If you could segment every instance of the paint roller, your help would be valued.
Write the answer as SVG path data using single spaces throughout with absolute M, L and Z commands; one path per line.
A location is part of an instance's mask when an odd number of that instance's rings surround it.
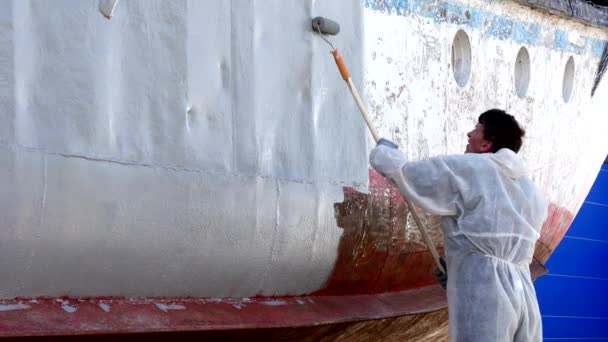
M 330 45 L 332 49 L 331 53 L 342 77 L 346 83 L 376 143 L 381 138 L 370 119 L 368 112 L 363 103 L 354 84 L 342 57 L 339 52 L 324 35 L 337 35 L 340 31 L 340 27 L 338 23 L 323 17 L 317 17 L 312 20 L 312 27 L 313 31 L 317 32 L 324 41 Z M 428 233 L 426 228 L 421 221 L 412 203 L 404 195 L 404 199 L 424 240 L 432 255 L 439 270 L 445 273 L 445 269 L 440 261 L 440 257 Z

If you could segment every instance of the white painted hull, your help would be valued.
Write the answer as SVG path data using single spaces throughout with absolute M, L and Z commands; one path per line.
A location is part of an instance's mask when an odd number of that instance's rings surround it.
M 391 8 L 372 1 L 119 1 L 116 6 L 104 4 L 109 20 L 100 13 L 98 1 L 42 1 L 3 0 L 0 15 L 0 48 L 5 58 L 0 65 L 0 120 L 0 223 L 1 297 L 78 296 L 243 297 L 247 296 L 304 294 L 322 290 L 332 276 L 342 232 L 335 219 L 334 204 L 343 202 L 345 186 L 364 191 L 368 184 L 370 137 L 323 41 L 310 30 L 310 19 L 319 14 L 340 22 L 343 31 L 331 40 L 341 51 L 382 135 L 397 141 L 410 159 L 463 151 L 467 133 L 482 110 L 503 107 L 523 123 L 528 133 L 522 152 L 535 179 L 554 205 L 574 215 L 585 197 L 607 152 L 608 136 L 600 133 L 608 118 L 608 85 L 604 79 L 593 98 L 589 96 L 598 59 L 595 43 L 607 40 L 606 32 L 537 12 L 511 2 L 449 1 L 444 20 L 430 2 L 427 7 Z M 452 41 L 459 28 L 467 33 L 472 47 L 471 76 L 462 88 L 454 79 L 451 58 Z M 521 46 L 526 46 L 532 64 L 527 96 L 518 98 L 513 85 L 515 59 Z M 499 17 L 515 23 L 541 23 L 531 41 L 491 31 L 491 21 Z M 572 98 L 566 104 L 562 98 L 563 69 L 572 55 L 575 67 Z M 449 15 L 465 8 L 482 21 L 451 22 Z M 404 233 L 410 243 L 421 242 L 411 226 Z M 555 39 L 561 29 L 567 33 L 567 43 Z

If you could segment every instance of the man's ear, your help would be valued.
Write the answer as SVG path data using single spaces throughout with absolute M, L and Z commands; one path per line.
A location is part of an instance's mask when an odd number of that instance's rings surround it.
M 487 153 L 492 152 L 492 149 L 493 145 L 492 141 L 486 140 L 483 141 L 480 147 L 482 153 Z

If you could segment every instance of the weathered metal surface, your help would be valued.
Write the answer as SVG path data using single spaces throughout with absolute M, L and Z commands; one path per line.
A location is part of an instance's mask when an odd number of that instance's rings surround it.
M 349 188 L 345 188 L 345 201 L 335 205 L 338 225 L 344 230 L 338 248 L 338 256 L 333 270 L 323 290 L 315 292 L 316 295 L 331 295 L 367 293 L 371 294 L 405 290 L 437 285 L 433 272 L 436 266 L 417 229 L 411 226 L 413 222 L 398 188 L 386 181 L 386 179 L 374 171 L 370 171 L 370 179 L 369 194 L 361 193 Z M 548 271 L 542 266 L 565 232 L 572 219 L 572 215 L 552 207 L 550 218 L 543 229 L 542 236 L 531 270 L 534 280 Z M 430 236 L 437 242 L 438 252 L 443 253 L 442 236 L 439 217 L 424 215 L 423 217 Z
M 407 226 L 413 224 L 405 203 L 398 189 L 389 183 L 380 175 L 374 171 L 370 171 L 369 194 L 362 193 L 350 188 L 345 189 L 344 202 L 335 204 L 338 226 L 343 229 L 338 249 L 338 256 L 333 270 L 324 288 L 316 293 L 320 295 L 352 294 L 361 293 L 379 293 L 412 289 L 436 284 L 433 272 L 435 265 L 417 230 Z M 435 241 L 442 241 L 438 217 L 424 216 L 429 232 Z M 442 253 L 442 243 L 438 249 Z
M 585 90 L 592 86 L 594 75 L 586 66 L 597 65 L 605 43 L 605 33 L 570 21 L 547 15 L 512 2 L 474 2 L 467 5 L 457 2 L 428 3 L 417 1 L 396 4 L 382 1 L 367 1 L 370 11 L 365 12 L 367 52 L 365 59 L 368 97 L 382 134 L 399 142 L 408 157 L 418 159 L 435 154 L 460 152 L 467 136 L 454 132 L 466 132 L 479 113 L 489 106 L 502 107 L 515 114 L 528 130 L 522 153 L 528 164 L 533 178 L 545 192 L 552 203 L 549 209 L 549 219 L 544 226 L 536 255 L 538 260 L 544 262 L 561 239 L 579 208 L 586 193 L 576 190 L 590 187 L 604 152 L 602 148 L 584 158 L 574 146 L 581 144 L 589 137 L 588 127 L 581 122 L 606 122 L 601 107 L 608 105 L 605 100 L 589 97 Z M 471 47 L 471 75 L 465 86 L 459 86 L 454 78 L 454 68 L 450 41 L 461 28 L 467 33 Z M 530 83 L 525 97 L 518 97 L 514 85 L 516 56 L 523 46 L 531 56 Z M 572 56 L 575 61 L 575 76 L 572 80 L 573 95 L 566 104 L 561 95 L 566 61 Z M 586 35 L 595 31 L 596 39 Z M 591 128 L 595 134 L 602 135 L 597 129 Z M 598 147 L 608 143 L 597 141 Z M 573 102 L 580 102 L 578 109 Z
M 532 8 L 536 8 L 567 18 L 579 21 L 583 23 L 602 28 L 608 27 L 608 3 L 603 0 L 596 1 L 578 0 L 514 0 L 516 1 L 531 6 Z
M 445 291 L 437 286 L 408 291 L 378 294 L 374 295 L 285 297 L 224 299 L 118 299 L 114 298 L 100 299 L 62 299 L 8 300 L 0 301 L 0 336 L 80 335 L 130 332 L 167 332 L 246 329 L 257 328 L 302 327 L 401 316 L 438 310 L 446 306 Z
M 310 342 L 315 341 L 329 342 L 350 341 L 360 341 L 364 342 L 373 341 L 404 341 L 437 342 L 449 341 L 448 333 L 447 310 L 445 309 L 428 313 L 371 320 L 301 327 L 223 330 L 189 331 L 185 332 L 114 333 L 90 335 L 41 336 L 28 338 L 26 340 L 39 341 L 146 341 L 152 339 L 188 341 L 241 341 L 245 340 L 260 341 Z M 8 341 L 24 341 L 24 337 L 8 338 L 2 339 Z
M 572 18 L 594 26 L 604 28 L 608 28 L 608 8 L 606 3 L 604 3 L 600 6 L 597 5 L 585 0 L 570 0 L 572 11 Z

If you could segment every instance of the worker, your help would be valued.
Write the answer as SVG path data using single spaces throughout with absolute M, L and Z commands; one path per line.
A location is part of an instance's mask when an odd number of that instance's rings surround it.
M 513 116 L 502 110 L 492 109 L 481 114 L 474 129 L 469 133 L 465 154 L 441 156 L 419 161 L 408 161 L 393 142 L 382 138 L 370 153 L 370 164 L 381 174 L 393 181 L 412 202 L 429 213 L 441 216 L 447 268 L 447 290 L 450 333 L 452 342 L 501 341 L 542 342 L 541 318 L 529 268 L 541 227 L 547 216 L 548 205 L 541 192 L 527 176 L 524 162 L 518 154 L 525 133 Z

